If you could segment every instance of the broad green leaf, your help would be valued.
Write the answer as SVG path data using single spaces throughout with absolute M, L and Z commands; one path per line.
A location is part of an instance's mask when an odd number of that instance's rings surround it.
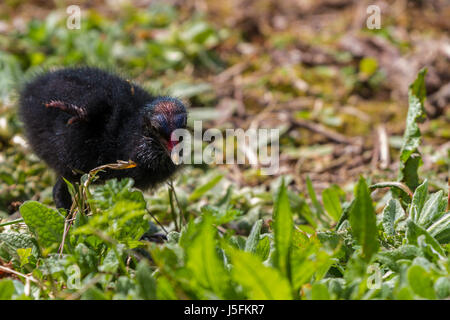
M 81 297 L 81 300 L 108 300 L 108 298 L 103 291 L 102 291 L 95 287 L 90 287 L 90 288 L 86 290 L 87 291 L 83 293 Z
M 58 244 L 61 242 L 64 229 L 65 218 L 56 210 L 48 207 L 36 201 L 27 201 L 20 206 L 19 210 L 25 222 L 30 229 L 36 236 L 41 245 L 47 248 L 53 245 Z
M 284 276 L 288 277 L 290 273 L 290 253 L 293 235 L 293 218 L 285 185 L 283 180 L 276 194 L 273 215 L 273 223 L 275 246 L 275 261 L 277 266 Z
M 223 177 L 222 175 L 217 175 L 206 183 L 196 188 L 189 197 L 188 200 L 190 201 L 194 201 L 198 199 L 202 196 L 208 191 L 212 189 Z
M 258 243 L 257 246 L 255 253 L 258 256 L 264 261 L 265 260 L 269 257 L 270 249 L 270 240 L 269 236 L 263 236 Z
M 323 248 L 322 244 L 315 238 L 308 238 L 306 235 L 304 239 L 300 236 L 301 232 L 294 232 L 299 236 L 296 236 L 295 246 L 293 248 L 291 255 L 291 270 L 292 286 L 295 290 L 299 288 L 310 281 L 313 276 L 316 280 L 320 280 L 325 274 L 331 265 L 332 261 L 330 256 Z
M 73 234 L 92 234 L 93 230 L 100 230 L 121 243 L 126 243 L 131 247 L 147 231 L 149 226 L 148 221 L 143 218 L 147 215 L 146 210 L 146 204 L 142 192 L 132 189 L 133 183 L 133 179 L 123 179 L 121 180 L 113 179 L 107 181 L 104 185 L 97 187 L 92 194 L 92 198 L 88 202 L 94 204 L 97 209 L 94 215 L 89 219 L 88 223 L 77 228 Z
M 260 234 L 263 221 L 264 220 L 260 219 L 254 224 L 248 237 L 246 241 L 245 247 L 245 251 L 248 252 L 255 253 L 260 239 Z
M 141 260 L 136 269 L 136 278 L 138 286 L 138 290 L 139 294 L 143 299 L 147 300 L 151 300 L 156 299 L 156 280 L 153 278 L 151 269 L 145 260 Z
M 448 277 L 441 277 L 436 280 L 434 284 L 434 288 L 438 299 L 445 299 L 450 297 L 450 277 L 446 276 Z
M 145 205 L 145 201 L 141 202 L 119 200 L 110 208 L 99 212 L 90 219 L 87 224 L 75 229 L 74 234 L 85 234 L 89 235 L 93 233 L 93 230 L 100 230 L 119 242 L 131 245 L 143 235 L 148 230 L 148 221 L 143 218 L 146 214 Z
M 338 221 L 342 213 L 342 211 L 339 194 L 336 188 L 330 187 L 329 187 L 322 192 L 322 199 L 324 207 L 328 214 L 332 217 L 334 221 Z
M 417 171 L 421 161 L 420 153 L 418 149 L 421 138 L 421 133 L 418 124 L 424 121 L 426 117 L 424 103 L 426 96 L 425 81 L 426 69 L 422 69 L 419 73 L 417 79 L 410 85 L 408 94 L 409 98 L 409 106 L 403 140 L 400 157 L 400 165 L 399 180 L 405 183 L 411 190 L 415 190 L 419 184 L 419 180 Z
M 433 236 L 429 234 L 426 230 L 419 226 L 411 220 L 407 220 L 407 228 L 406 235 L 408 242 L 408 243 L 416 245 L 418 244 L 418 237 L 424 234 L 426 242 L 432 246 L 434 250 L 440 254 L 440 255 L 445 256 L 445 254 L 442 248 L 437 241 Z
M 426 199 L 428 195 L 428 182 L 429 181 L 425 180 L 424 181 L 421 185 L 417 187 L 414 193 L 411 204 L 410 213 L 410 217 L 413 221 L 417 222 L 418 217 L 424 206 Z
M 210 290 L 219 297 L 226 298 L 228 293 L 229 285 L 229 276 L 225 269 L 223 262 L 219 257 L 216 248 L 216 230 L 211 224 L 211 216 L 205 216 L 201 224 L 199 232 L 187 248 L 187 267 L 191 272 L 196 282 L 204 289 Z
M 172 286 L 169 281 L 166 277 L 160 276 L 157 280 L 157 285 L 156 290 L 157 288 L 156 296 L 157 294 L 157 299 L 162 300 L 177 300 L 177 296 Z
M 233 265 L 232 272 L 232 276 L 233 280 L 242 286 L 247 294 L 249 299 L 254 300 L 277 300 L 292 299 L 291 289 L 288 281 L 277 269 L 266 267 L 258 257 L 249 253 L 238 250 L 230 247 L 228 251 Z
M 119 264 L 119 259 L 121 259 L 121 257 L 116 255 L 116 253 L 113 249 L 109 249 L 103 259 L 102 264 L 98 267 L 99 271 L 103 272 L 116 273 L 119 268 L 120 262 Z M 119 255 L 120 255 L 120 251 L 118 251 Z
M 422 267 L 418 265 L 414 265 L 409 268 L 407 276 L 410 285 L 415 294 L 421 297 L 428 299 L 434 299 L 436 298 L 434 289 L 433 284 L 433 280 L 428 272 Z
M 395 225 L 401 218 L 405 216 L 405 213 L 400 203 L 397 199 L 391 199 L 386 206 L 383 211 L 383 227 L 385 232 L 389 235 L 394 235 L 395 233 Z
M 328 300 L 331 298 L 330 297 L 327 286 L 325 284 L 319 283 L 314 283 L 311 289 L 311 299 L 314 300 Z
M 432 223 L 439 219 L 445 212 L 446 203 L 446 199 L 444 199 L 443 191 L 441 190 L 430 196 L 423 206 L 423 208 L 418 215 L 415 222 L 422 227 L 425 228 L 429 227 Z
M 12 280 L 8 279 L 2 279 L 4 280 L 0 280 L 0 300 L 11 300 L 12 297 L 14 293 L 15 289 L 14 285 Z
M 37 258 L 38 254 L 38 249 L 37 244 L 34 238 L 30 234 L 26 233 L 10 232 L 5 233 L 0 233 L 0 257 L 7 261 L 14 259 L 20 260 L 16 250 L 22 249 L 31 248 L 33 256 Z
M 439 243 L 445 244 L 450 242 L 450 212 L 447 212 L 445 215 L 431 225 L 427 230 Z
M 24 249 L 22 248 L 17 249 L 17 251 L 20 261 L 21 267 L 30 262 L 30 256 L 32 256 L 32 248 L 28 248 Z
M 402 266 L 398 262 L 408 260 L 412 261 L 415 257 L 423 256 L 423 253 L 419 247 L 415 245 L 403 245 L 399 247 L 392 250 L 385 251 L 377 253 L 377 260 L 381 262 L 385 265 L 392 270 L 396 272 L 400 272 Z
M 358 242 L 362 247 L 363 256 L 366 261 L 369 261 L 373 255 L 378 251 L 379 245 L 377 237 L 378 229 L 377 231 L 375 211 L 373 207 L 372 201 L 368 187 L 364 178 L 360 177 L 359 181 L 355 189 L 355 200 L 349 213 L 349 220 L 352 230 L 352 232 Z

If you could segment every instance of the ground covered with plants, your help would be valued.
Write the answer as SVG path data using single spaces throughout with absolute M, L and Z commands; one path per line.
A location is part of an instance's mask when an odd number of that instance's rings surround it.
M 66 29 L 65 4 L 43 4 L 38 1 L 7 1 L 0 6 L 0 299 L 445 299 L 450 297 L 450 221 L 448 180 L 450 160 L 448 89 L 448 38 L 440 1 L 420 2 L 387 2 L 382 30 L 363 29 L 365 14 L 354 1 L 291 2 L 251 1 L 243 11 L 241 1 L 157 4 L 122 2 L 116 5 L 97 2 L 83 10 L 82 30 Z M 114 69 L 142 83 L 148 90 L 170 93 L 187 101 L 191 105 L 189 122 L 202 119 L 208 128 L 280 128 L 280 174 L 264 176 L 257 165 L 196 165 L 184 167 L 171 182 L 144 192 L 133 188 L 133 180 L 111 180 L 102 185 L 94 184 L 98 170 L 122 170 L 133 164 L 122 162 L 93 170 L 69 188 L 75 200 L 70 212 L 56 211 L 50 195 L 55 176 L 28 148 L 16 115 L 17 88 L 34 74 L 49 67 L 88 64 Z M 168 240 L 160 243 L 139 240 L 154 238 L 155 233 L 165 234 Z

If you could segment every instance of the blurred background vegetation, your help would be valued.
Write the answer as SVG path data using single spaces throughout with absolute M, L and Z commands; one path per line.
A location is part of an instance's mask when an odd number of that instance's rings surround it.
M 190 104 L 190 120 L 205 120 L 204 128 L 280 128 L 280 173 L 275 176 L 263 176 L 257 166 L 244 165 L 202 166 L 185 168 L 176 185 L 178 195 L 199 209 L 205 204 L 199 200 L 201 194 L 185 199 L 197 186 L 213 181 L 220 195 L 231 187 L 240 191 L 234 194 L 236 205 L 255 220 L 259 216 L 254 203 L 270 203 L 271 197 L 266 193 L 279 176 L 286 176 L 292 190 L 299 194 L 299 207 L 306 189 L 306 176 L 310 177 L 315 188 L 320 191 L 336 183 L 349 195 L 359 175 L 370 176 L 372 182 L 395 180 L 398 170 L 398 157 L 407 109 L 407 89 L 421 67 L 428 67 L 426 82 L 428 98 L 426 104 L 428 119 L 421 127 L 424 138 L 422 174 L 435 188 L 446 188 L 450 159 L 450 44 L 449 40 L 450 8 L 445 0 L 413 1 L 299 0 L 232 0 L 152 1 L 148 0 L 84 1 L 5 0 L 0 3 L 0 215 L 7 216 L 14 213 L 23 201 L 32 199 L 52 205 L 51 190 L 55 177 L 40 160 L 29 151 L 21 132 L 21 125 L 16 117 L 17 91 L 21 84 L 35 74 L 49 68 L 87 64 L 111 69 L 137 81 L 152 92 L 177 96 Z M 67 5 L 79 4 L 82 14 L 80 31 L 66 28 Z M 147 193 L 154 211 L 168 212 L 167 190 L 163 187 L 159 191 Z M 366 29 L 367 6 L 376 3 L 381 9 L 381 30 Z

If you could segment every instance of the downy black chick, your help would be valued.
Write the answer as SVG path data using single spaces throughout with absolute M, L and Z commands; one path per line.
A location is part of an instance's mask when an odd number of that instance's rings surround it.
M 134 179 L 136 188 L 145 189 L 167 180 L 178 168 L 171 159 L 170 152 L 176 142 L 171 140 L 171 133 L 176 129 L 186 127 L 187 114 L 185 106 L 175 98 L 163 96 L 152 96 L 139 86 L 109 72 L 90 67 L 67 68 L 42 74 L 25 85 L 20 95 L 19 115 L 24 125 L 26 138 L 34 152 L 52 168 L 56 171 L 59 177 L 53 189 L 53 197 L 57 208 L 71 209 L 72 200 L 65 182 L 62 177 L 72 182 L 78 181 L 81 175 L 103 164 L 114 163 L 118 160 L 132 160 L 138 165 L 134 168 L 119 170 L 110 170 L 100 174 L 101 180 L 129 177 Z

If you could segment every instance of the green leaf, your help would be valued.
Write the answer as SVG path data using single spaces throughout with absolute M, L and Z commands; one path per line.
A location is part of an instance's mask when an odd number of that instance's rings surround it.
M 420 153 L 418 149 L 421 138 L 421 133 L 418 124 L 425 120 L 426 116 L 424 105 L 424 101 L 426 97 L 425 80 L 427 69 L 424 68 L 420 71 L 416 80 L 409 86 L 409 106 L 403 140 L 400 157 L 400 165 L 399 180 L 405 183 L 411 190 L 415 190 L 419 184 L 419 180 L 417 171 L 421 161 Z
M 422 267 L 418 265 L 414 265 L 409 268 L 407 275 L 408 281 L 414 293 L 421 297 L 428 299 L 434 299 L 436 298 L 433 285 L 433 280 L 428 272 Z
M 407 224 L 407 228 L 406 235 L 407 239 L 410 244 L 418 245 L 418 237 L 424 234 L 426 242 L 431 245 L 431 247 L 439 253 L 440 255 L 445 256 L 445 254 L 442 248 L 434 237 L 429 234 L 426 230 L 419 226 L 411 220 L 408 219 Z
M 211 216 L 205 216 L 201 224 L 199 232 L 187 248 L 187 261 L 186 266 L 191 272 L 196 282 L 204 289 L 210 290 L 219 297 L 226 298 L 228 293 L 229 283 L 229 276 L 225 269 L 223 262 L 219 257 L 216 248 L 216 230 L 211 224 Z
M 425 228 L 429 227 L 432 223 L 440 218 L 445 212 L 446 202 L 444 198 L 443 191 L 441 190 L 431 195 L 429 199 L 424 203 L 423 208 L 418 215 L 415 222 L 422 227 Z
M 25 233 L 11 232 L 6 233 L 0 233 L 0 257 L 7 261 L 14 259 L 21 260 L 16 250 L 22 249 L 31 248 L 33 256 L 37 258 L 38 256 L 38 248 L 35 239 L 29 234 Z
M 323 277 L 331 265 L 330 257 L 328 253 L 321 249 L 321 244 L 316 240 L 306 240 L 307 243 L 300 245 L 296 245 L 292 251 L 291 258 L 291 269 L 292 287 L 296 290 L 306 283 L 310 282 L 312 277 L 315 275 L 316 281 Z
M 338 221 L 342 213 L 342 210 L 340 200 L 340 196 L 338 190 L 334 187 L 329 187 L 322 192 L 322 199 L 324 207 L 328 214 L 332 217 L 334 221 Z
M 415 245 L 410 245 L 406 244 L 392 250 L 380 252 L 377 255 L 377 260 L 382 262 L 385 265 L 392 270 L 396 272 L 400 272 L 401 266 L 399 262 L 403 262 L 407 260 L 411 261 L 415 258 L 424 255 L 420 248 Z
M 317 197 L 314 188 L 310 179 L 308 175 L 306 179 L 307 190 L 313 205 L 316 211 L 316 214 L 319 219 L 323 214 L 324 213 L 323 208 L 317 199 Z
M 189 197 L 188 200 L 190 201 L 194 201 L 198 199 L 202 196 L 208 191 L 212 189 L 223 177 L 222 175 L 217 175 L 206 183 L 205 184 L 198 187 L 197 187 Z
M 32 256 L 32 248 L 28 248 L 24 249 L 22 248 L 17 249 L 17 251 L 20 261 L 21 267 L 30 262 L 30 256 Z
M 385 232 L 389 235 L 394 235 L 395 233 L 395 225 L 401 218 L 405 216 L 405 213 L 400 203 L 397 199 L 391 199 L 386 206 L 383 211 L 383 227 Z
M 445 244 L 450 242 L 450 212 L 449 212 L 432 224 L 427 230 L 439 243 Z
M 260 219 L 254 224 L 248 237 L 246 241 L 245 247 L 245 251 L 253 253 L 256 252 L 257 247 L 260 239 L 260 234 L 263 221 L 264 220 Z
M 177 300 L 177 297 L 175 292 L 172 286 L 169 281 L 166 277 L 160 276 L 157 280 L 157 290 L 156 294 L 158 300 Z
M 434 284 L 434 288 L 438 299 L 445 299 L 450 297 L 450 278 L 448 277 L 441 277 L 437 279 Z
M 84 292 L 81 297 L 81 300 L 108 300 L 108 298 L 105 294 L 105 293 L 98 289 L 99 288 L 91 287 Z
M 421 185 L 417 187 L 414 193 L 411 204 L 410 213 L 410 217 L 413 221 L 417 222 L 418 217 L 424 206 L 426 199 L 428 195 L 428 182 L 429 181 L 425 180 L 424 181 Z
M 349 220 L 352 230 L 352 232 L 358 242 L 362 247 L 363 256 L 366 261 L 369 261 L 374 253 L 378 252 L 379 245 L 377 237 L 377 231 L 375 211 L 373 207 L 372 201 L 368 187 L 364 178 L 361 176 L 355 190 L 355 201 L 349 213 Z
M 48 207 L 36 201 L 27 201 L 20 206 L 19 210 L 25 222 L 30 229 L 36 236 L 41 245 L 46 248 L 56 244 L 60 244 L 63 235 L 65 218 L 56 210 Z
M 269 236 L 263 236 L 258 243 L 255 253 L 258 256 L 264 261 L 265 260 L 269 257 L 270 249 L 270 240 Z
M 150 300 L 156 299 L 156 280 L 153 278 L 151 269 L 145 260 L 141 260 L 136 269 L 136 278 L 138 286 L 138 290 L 139 294 L 143 299 Z
M 4 280 L 0 280 L 0 300 L 11 300 L 12 297 L 14 293 L 15 289 L 14 285 L 12 280 L 8 279 L 2 279 Z
M 240 215 L 243 213 L 239 210 L 230 208 L 224 208 L 207 205 L 201 208 L 201 210 L 203 215 L 210 214 L 213 218 L 213 223 L 219 225 L 225 224 L 234 220 Z
M 311 299 L 314 300 L 328 300 L 331 298 L 330 297 L 327 286 L 325 284 L 319 283 L 314 283 L 311 289 Z
M 68 190 L 72 197 L 74 197 L 75 196 L 77 192 L 76 192 L 75 188 L 71 182 L 67 180 L 63 177 L 63 179 L 67 186 Z
M 275 244 L 275 263 L 284 276 L 289 277 L 290 271 L 290 253 L 293 235 L 293 218 L 285 185 L 283 179 L 276 195 L 273 214 L 273 224 Z
M 88 221 L 88 223 L 78 227 L 73 234 L 92 234 L 94 230 L 100 230 L 119 242 L 132 246 L 149 228 L 148 220 L 144 219 L 146 215 L 146 204 L 142 192 L 132 189 L 133 179 L 123 179 L 119 181 L 115 179 L 107 181 L 104 185 L 97 187 L 92 194 L 92 198 L 88 200 L 97 209 L 94 215 Z
M 266 267 L 258 257 L 249 253 L 230 248 L 228 250 L 233 265 L 232 272 L 232 278 L 245 289 L 249 299 L 256 300 L 275 300 L 292 299 L 292 295 L 290 286 L 288 280 L 282 276 L 280 272 L 274 268 Z

